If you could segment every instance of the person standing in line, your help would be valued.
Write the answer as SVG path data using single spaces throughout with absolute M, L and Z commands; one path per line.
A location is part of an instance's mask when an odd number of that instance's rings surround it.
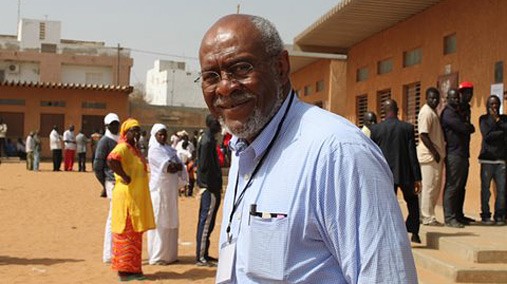
M 41 142 L 39 134 L 39 130 L 35 130 L 34 133 L 33 137 L 34 145 L 34 149 L 33 153 L 34 155 L 33 166 L 33 170 L 35 171 L 39 171 L 40 158 L 41 146 Z
M 441 124 L 443 129 L 446 142 L 445 182 L 443 201 L 445 225 L 454 228 L 461 228 L 469 224 L 469 220 L 464 219 L 461 215 L 464 200 L 463 199 L 465 187 L 468 178 L 469 160 L 469 146 L 470 136 L 475 130 L 474 126 L 467 121 L 460 111 L 460 94 L 458 90 L 453 88 L 448 91 L 447 96 L 447 104 L 441 114 Z
M 418 195 L 421 189 L 421 171 L 417 156 L 415 141 L 415 132 L 413 124 L 398 120 L 398 107 L 395 100 L 388 99 L 384 103 L 384 108 L 386 115 L 385 120 L 371 127 L 371 138 L 381 149 L 393 173 L 394 181 L 394 191 L 396 192 L 399 187 L 402 191 L 404 199 L 407 204 L 408 214 L 406 221 L 406 227 L 408 232 L 412 233 L 411 241 L 415 243 L 421 243 L 419 235 L 420 219 L 420 215 Z
M 102 137 L 104 132 L 102 131 L 95 130 L 94 133 L 91 134 L 91 143 L 92 159 L 91 164 L 93 165 L 95 157 L 96 148 L 99 141 Z
M 197 171 L 197 183 L 201 190 L 200 199 L 199 217 L 197 229 L 196 246 L 196 264 L 199 266 L 216 266 L 217 258 L 209 256 L 210 237 L 213 231 L 216 217 L 221 200 L 222 180 L 222 174 L 218 159 L 217 148 L 217 142 L 214 136 L 221 132 L 220 123 L 211 115 L 206 116 L 206 124 L 207 128 L 199 142 L 198 150 L 199 160 L 199 165 Z
M 290 82 L 290 64 L 289 55 L 275 27 L 266 19 L 254 15 L 231 14 L 221 18 L 210 27 L 202 39 L 199 54 L 203 95 L 209 110 L 233 136 L 230 143 L 233 152 L 224 205 L 219 247 L 220 255 L 216 283 L 417 283 L 417 276 L 409 242 L 398 202 L 394 194 L 392 174 L 379 148 L 354 125 L 344 118 L 299 100 Z
M 112 211 L 111 206 L 112 191 L 114 187 L 115 181 L 114 172 L 107 166 L 107 157 L 109 154 L 115 147 L 119 138 L 118 134 L 120 126 L 120 121 L 118 116 L 114 113 L 110 113 L 105 116 L 104 121 L 105 127 L 106 129 L 105 134 L 98 142 L 93 165 L 93 169 L 96 177 L 102 187 L 101 197 L 108 198 L 109 202 L 109 208 L 105 228 L 103 250 L 103 263 L 110 263 L 112 256 L 112 243 L 111 220 Z
M 70 125 L 69 129 L 67 130 L 63 133 L 64 147 L 64 170 L 67 171 L 72 171 L 77 147 L 76 142 L 74 131 L 74 125 Z
M 507 137 L 507 116 L 500 113 L 500 100 L 496 95 L 491 95 L 486 101 L 487 114 L 482 115 L 479 119 L 480 128 L 482 136 L 482 141 L 481 150 L 478 158 L 481 168 L 481 215 L 482 223 L 486 225 L 505 225 L 506 213 L 506 183 Z M 490 186 L 493 179 L 496 187 L 496 196 L 494 206 L 494 220 L 491 220 L 491 213 L 489 203 L 491 193 Z
M 86 157 L 87 145 L 90 140 L 89 140 L 83 132 L 82 128 L 76 137 L 76 148 L 78 156 L 78 171 L 81 172 L 86 172 Z
M 471 107 L 470 102 L 473 96 L 473 83 L 465 81 L 459 84 L 460 101 L 459 108 L 459 112 L 464 118 L 464 119 L 468 124 L 473 126 L 471 119 Z M 458 195 L 459 203 L 458 201 L 457 217 L 458 221 L 466 225 L 475 222 L 475 219 L 464 215 L 463 209 L 465 200 L 466 192 L 466 186 L 467 180 L 466 178 L 462 189 L 458 191 L 459 197 Z M 468 150 L 470 147 L 471 136 L 475 131 L 474 127 L 474 131 L 469 134 L 465 136 L 464 135 L 466 146 L 465 146 Z
M 26 154 L 27 152 L 26 166 L 27 170 L 33 171 L 34 155 L 34 146 L 35 148 L 33 136 L 35 134 L 32 132 L 30 132 L 26 139 L 25 146 L 26 144 Z
M 49 136 L 50 144 L 50 148 L 52 152 L 53 170 L 54 171 L 62 171 L 60 170 L 62 159 L 62 138 L 58 132 L 58 127 L 54 124 L 52 131 L 51 131 Z
M 142 236 L 144 232 L 156 228 L 150 194 L 146 160 L 137 147 L 141 129 L 138 120 L 128 118 L 121 126 L 119 142 L 107 157 L 108 167 L 114 171 L 116 181 L 113 189 L 112 206 L 112 220 L 111 227 L 113 239 L 112 269 L 118 271 L 119 281 L 142 280 L 146 279 L 142 271 Z
M 364 114 L 364 124 L 361 130 L 367 137 L 371 137 L 371 129 L 370 131 L 371 126 L 377 123 L 377 118 L 374 112 L 371 112 L 369 111 Z
M 437 88 L 431 87 L 426 90 L 426 102 L 420 110 L 418 116 L 418 127 L 420 142 L 417 148 L 418 159 L 420 164 L 422 177 L 422 188 L 420 200 L 421 208 L 421 220 L 423 225 L 436 226 L 442 226 L 443 224 L 437 221 L 434 210 L 440 194 L 442 180 L 443 162 L 445 158 L 445 139 L 440 120 L 436 111 L 440 101 L 440 94 Z
M 0 158 L 3 156 L 7 156 L 6 153 L 5 149 L 6 141 L 6 137 L 8 128 L 6 123 L 4 122 L 3 117 L 0 117 Z
M 148 243 L 148 260 L 150 265 L 167 265 L 176 261 L 178 256 L 178 236 L 179 232 L 178 201 L 178 191 L 179 179 L 183 168 L 183 164 L 177 156 L 176 150 L 167 144 L 168 133 L 165 125 L 157 123 L 153 125 L 150 133 L 151 135 L 148 148 L 148 158 L 150 170 L 150 193 L 154 211 L 155 221 L 157 229 L 147 231 Z

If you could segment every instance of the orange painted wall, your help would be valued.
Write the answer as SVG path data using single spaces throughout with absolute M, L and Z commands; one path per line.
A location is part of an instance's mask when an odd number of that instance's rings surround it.
M 291 74 L 291 79 L 294 89 L 299 91 L 299 96 L 301 100 L 311 104 L 314 104 L 319 101 L 324 102 L 324 107 L 332 112 L 341 114 L 345 111 L 344 106 L 346 81 L 345 83 L 346 61 L 330 60 L 324 59 L 315 62 Z M 317 92 L 317 81 L 324 80 L 324 90 Z M 312 86 L 312 94 L 305 96 L 304 93 L 304 86 Z
M 368 108 L 376 111 L 376 92 L 391 87 L 393 97 L 401 106 L 403 86 L 420 80 L 422 96 L 424 104 L 424 91 L 431 86 L 436 86 L 438 75 L 443 75 L 445 66 L 450 64 L 452 72 L 459 72 L 459 81 L 470 81 L 474 83 L 474 96 L 472 102 L 472 121 L 476 128 L 476 133 L 472 135 L 470 169 L 467 198 L 479 198 L 480 179 L 477 158 L 480 148 L 481 136 L 478 125 L 478 117 L 485 113 L 485 100 L 490 94 L 490 85 L 494 83 L 494 63 L 502 60 L 507 65 L 507 18 L 507 1 L 497 0 L 482 1 L 472 0 L 450 0 L 442 2 L 415 16 L 369 38 L 352 47 L 348 55 L 347 80 L 347 110 L 346 117 L 355 123 L 355 95 L 368 94 Z M 418 47 L 422 47 L 422 61 L 418 66 L 402 68 L 403 52 Z M 449 55 L 443 55 L 443 37 L 456 32 L 457 42 L 457 52 Z M 376 75 L 377 61 L 393 57 L 393 71 L 387 74 Z M 356 70 L 365 66 L 369 67 L 369 79 L 362 82 L 356 82 Z

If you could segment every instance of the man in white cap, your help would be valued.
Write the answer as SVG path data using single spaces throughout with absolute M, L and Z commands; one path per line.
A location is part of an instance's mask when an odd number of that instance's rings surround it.
M 104 120 L 105 128 L 106 126 L 105 134 L 98 142 L 93 163 L 93 167 L 96 177 L 101 184 L 103 188 L 101 195 L 101 197 L 107 197 L 109 200 L 109 211 L 106 223 L 104 241 L 103 260 L 106 264 L 110 262 L 112 253 L 111 249 L 112 245 L 111 224 L 111 205 L 112 191 L 115 181 L 113 172 L 107 165 L 106 161 L 107 157 L 116 145 L 119 137 L 118 133 L 120 125 L 120 121 L 118 115 L 114 113 L 110 113 L 105 116 Z

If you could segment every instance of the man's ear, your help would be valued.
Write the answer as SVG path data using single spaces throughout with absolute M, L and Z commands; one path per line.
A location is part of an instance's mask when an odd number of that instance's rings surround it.
M 278 69 L 278 75 L 280 79 L 282 84 L 286 84 L 289 81 L 290 77 L 290 64 L 289 55 L 287 50 L 283 50 L 279 56 L 278 57 L 277 65 Z

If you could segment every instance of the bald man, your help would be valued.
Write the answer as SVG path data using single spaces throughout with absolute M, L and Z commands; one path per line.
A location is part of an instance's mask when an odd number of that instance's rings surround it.
M 385 120 L 376 125 L 371 128 L 372 133 L 371 138 L 381 149 L 392 171 L 394 180 L 394 191 L 396 192 L 399 187 L 402 191 L 408 210 L 408 215 L 406 221 L 406 227 L 408 232 L 412 233 L 411 241 L 417 243 L 422 243 L 419 236 L 420 218 L 418 195 L 421 189 L 421 173 L 416 151 L 414 126 L 412 124 L 398 120 L 398 106 L 395 100 L 389 99 L 384 102 L 384 108 L 386 115 Z

